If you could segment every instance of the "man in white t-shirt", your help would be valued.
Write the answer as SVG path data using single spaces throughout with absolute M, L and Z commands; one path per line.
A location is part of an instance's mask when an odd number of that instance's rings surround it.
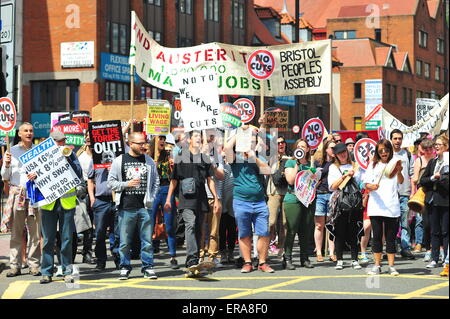
M 403 132 L 395 128 L 390 134 L 390 138 L 394 149 L 394 156 L 395 156 L 402 160 L 402 165 L 403 169 L 402 174 L 404 176 L 404 180 L 403 184 L 399 184 L 398 186 L 401 214 L 401 256 L 412 260 L 415 258 L 411 251 L 410 241 L 411 237 L 411 231 L 408 222 L 409 209 L 407 204 L 411 193 L 411 181 L 414 171 L 414 160 L 410 153 L 406 150 L 401 148 L 403 140 Z

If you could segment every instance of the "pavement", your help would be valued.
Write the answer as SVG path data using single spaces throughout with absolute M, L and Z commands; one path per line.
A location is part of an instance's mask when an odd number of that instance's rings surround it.
M 167 248 L 163 243 L 162 254 L 155 256 L 155 271 L 158 276 L 157 280 L 144 279 L 140 271 L 140 261 L 132 260 L 133 269 L 129 280 L 123 281 L 118 280 L 118 273 L 111 258 L 107 261 L 107 270 L 101 274 L 93 272 L 94 265 L 81 264 L 82 255 L 78 254 L 75 263 L 79 270 L 80 275 L 75 277 L 75 284 L 65 284 L 62 279 L 54 277 L 52 283 L 44 285 L 39 284 L 40 277 L 29 276 L 27 269 L 23 270 L 23 275 L 7 279 L 5 269 L 0 275 L 0 294 L 2 299 L 137 299 L 152 299 L 161 300 L 168 299 L 187 300 L 204 299 L 251 300 L 306 299 L 310 300 L 321 299 L 449 299 L 449 279 L 438 276 L 443 268 L 427 269 L 421 253 L 416 260 L 396 259 L 396 267 L 401 275 L 397 277 L 391 277 L 387 272 L 387 264 L 383 268 L 383 273 L 379 276 L 367 276 L 367 267 L 356 271 L 349 266 L 350 261 L 348 255 L 343 256 L 347 266 L 341 271 L 334 270 L 334 263 L 329 261 L 318 263 L 311 257 L 315 268 L 311 269 L 300 268 L 298 245 L 294 250 L 294 260 L 295 270 L 283 270 L 278 256 L 271 256 L 269 260 L 276 273 L 264 273 L 258 270 L 244 275 L 233 265 L 227 265 L 223 268 L 218 269 L 212 274 L 200 279 L 185 278 L 183 269 L 174 270 L 170 269 Z M 0 256 L 7 266 L 8 261 L 9 235 L 0 235 Z M 178 263 L 183 267 L 185 259 L 185 248 L 176 250 Z M 238 251 L 236 246 L 235 257 L 238 258 Z

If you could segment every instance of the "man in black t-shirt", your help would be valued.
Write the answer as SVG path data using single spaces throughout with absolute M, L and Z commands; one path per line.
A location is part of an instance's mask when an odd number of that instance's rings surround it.
M 209 211 L 208 200 L 205 188 L 206 181 L 214 199 L 214 212 L 219 212 L 221 208 L 212 177 L 213 173 L 209 159 L 209 157 L 201 153 L 202 139 L 200 131 L 191 131 L 189 134 L 189 150 L 183 150 L 180 161 L 174 165 L 174 169 L 171 176 L 171 180 L 167 197 L 166 202 L 164 207 L 165 211 L 170 211 L 172 207 L 171 200 L 173 194 L 178 185 L 179 193 L 179 202 L 178 209 L 182 211 L 182 215 L 185 222 L 186 254 L 186 268 L 198 264 L 199 260 L 199 254 L 203 214 Z M 189 181 L 192 177 L 196 188 L 192 194 L 183 191 L 183 183 Z
M 142 133 L 134 132 L 129 135 L 129 143 L 130 149 L 128 153 L 118 157 L 113 161 L 108 178 L 108 185 L 116 194 L 115 202 L 119 210 L 120 236 L 120 245 L 119 249 L 120 259 L 120 274 L 119 279 L 124 280 L 128 279 L 131 268 L 130 257 L 133 234 L 137 224 L 140 234 L 141 248 L 142 271 L 144 274 L 144 278 L 157 279 L 157 277 L 153 270 L 153 249 L 152 245 L 153 219 L 151 215 L 151 210 L 153 202 L 159 189 L 159 178 L 157 173 L 156 166 L 150 156 L 146 155 L 145 138 Z

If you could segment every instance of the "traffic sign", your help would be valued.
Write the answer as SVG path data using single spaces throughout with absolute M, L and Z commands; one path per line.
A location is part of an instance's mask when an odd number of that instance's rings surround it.
M 0 130 L 7 132 L 11 131 L 15 126 L 17 119 L 16 108 L 12 100 L 6 97 L 2 97 L 4 98 L 0 98 Z
M 275 60 L 272 54 L 267 50 L 260 49 L 254 52 L 249 58 L 247 62 L 247 68 L 251 76 L 259 80 L 263 80 L 267 79 L 272 75 L 275 68 Z
M 359 141 L 355 143 L 354 152 L 355 158 L 357 162 L 362 168 L 367 169 L 369 165 L 370 161 L 375 153 L 376 145 L 377 143 L 373 140 L 369 138 L 365 138 L 358 140 Z
M 301 133 L 302 138 L 306 140 L 309 146 L 312 150 L 316 149 L 319 146 L 323 139 L 325 130 L 325 127 L 322 121 L 318 118 L 314 118 L 309 120 L 305 123 L 305 124 L 302 129 L 302 135 Z
M 245 98 L 241 98 L 237 100 L 232 104 L 235 106 L 240 110 L 241 114 L 241 120 L 244 124 L 248 123 L 252 121 L 255 115 L 256 111 L 254 103 L 249 99 Z
M 378 104 L 364 119 L 365 122 L 367 122 L 371 120 L 382 108 L 382 104 Z

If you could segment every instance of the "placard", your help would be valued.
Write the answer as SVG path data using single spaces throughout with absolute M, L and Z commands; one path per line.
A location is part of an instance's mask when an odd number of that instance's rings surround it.
M 91 122 L 89 124 L 89 132 L 91 141 L 94 169 L 106 168 L 110 167 L 114 159 L 120 155 L 124 154 L 125 150 L 120 119 L 113 121 Z
M 358 140 L 355 145 L 354 150 L 354 152 L 355 158 L 360 167 L 367 169 L 371 160 L 375 153 L 376 145 L 377 143 L 373 140 L 369 138 L 365 138 Z
M 249 99 L 245 98 L 241 98 L 237 100 L 232 104 L 235 106 L 240 110 L 242 123 L 246 124 L 252 121 L 256 113 L 256 109 L 254 103 Z
M 66 158 L 62 153 L 61 149 L 52 138 L 48 138 L 41 143 L 21 156 L 19 158 L 27 174 L 32 173 L 36 174 L 35 184 L 45 198 L 45 200 L 39 202 L 38 206 L 46 205 L 53 202 L 81 183 L 81 179 L 76 174 Z
M 66 145 L 71 146 L 76 153 L 85 143 L 84 134 L 82 127 L 77 123 L 73 121 L 69 120 L 64 120 L 59 122 L 58 122 L 52 127 L 51 132 L 55 129 L 57 129 L 64 133 L 66 138 Z
M 70 119 L 80 125 L 84 132 L 88 130 L 88 124 L 90 121 L 90 115 L 89 111 L 75 111 L 70 114 Z
M 221 102 L 221 107 L 222 121 L 225 128 L 230 129 L 234 129 L 239 127 L 242 126 L 243 122 L 241 120 L 241 112 L 238 107 L 230 103 L 226 102 L 222 103 Z
M 278 110 L 276 111 L 267 111 L 265 112 L 266 120 L 266 125 L 268 128 L 287 129 L 288 129 L 288 111 Z
M 11 131 L 15 126 L 17 119 L 16 109 L 14 104 L 12 100 L 11 99 L 6 97 L 2 97 L 1 99 L 0 97 L 0 130 L 7 132 Z
M 247 62 L 247 68 L 252 77 L 259 80 L 263 80 L 267 79 L 272 75 L 275 68 L 275 60 L 272 54 L 266 50 L 262 49 L 256 51 L 252 53 Z
M 147 99 L 147 109 L 146 130 L 146 134 L 151 135 L 166 135 L 170 133 L 171 119 L 171 107 L 168 101 L 164 100 Z
M 429 114 L 433 108 L 438 107 L 440 105 L 438 100 L 426 98 L 416 98 L 416 123 L 417 123 L 423 120 L 427 114 Z
M 325 127 L 322 121 L 318 118 L 315 118 L 308 120 L 305 124 L 302 129 L 302 135 L 301 133 L 302 138 L 306 140 L 311 150 L 313 150 L 317 148 L 321 143 L 324 137 Z
M 313 174 L 310 170 L 304 170 L 299 172 L 296 176 L 295 181 L 295 194 L 299 201 L 307 208 L 314 200 L 316 195 L 316 189 L 319 183 L 319 178 L 317 174 Z
M 252 136 L 252 130 L 250 127 L 245 130 L 241 127 L 237 129 L 236 138 L 236 152 L 248 152 L 251 150 Z

